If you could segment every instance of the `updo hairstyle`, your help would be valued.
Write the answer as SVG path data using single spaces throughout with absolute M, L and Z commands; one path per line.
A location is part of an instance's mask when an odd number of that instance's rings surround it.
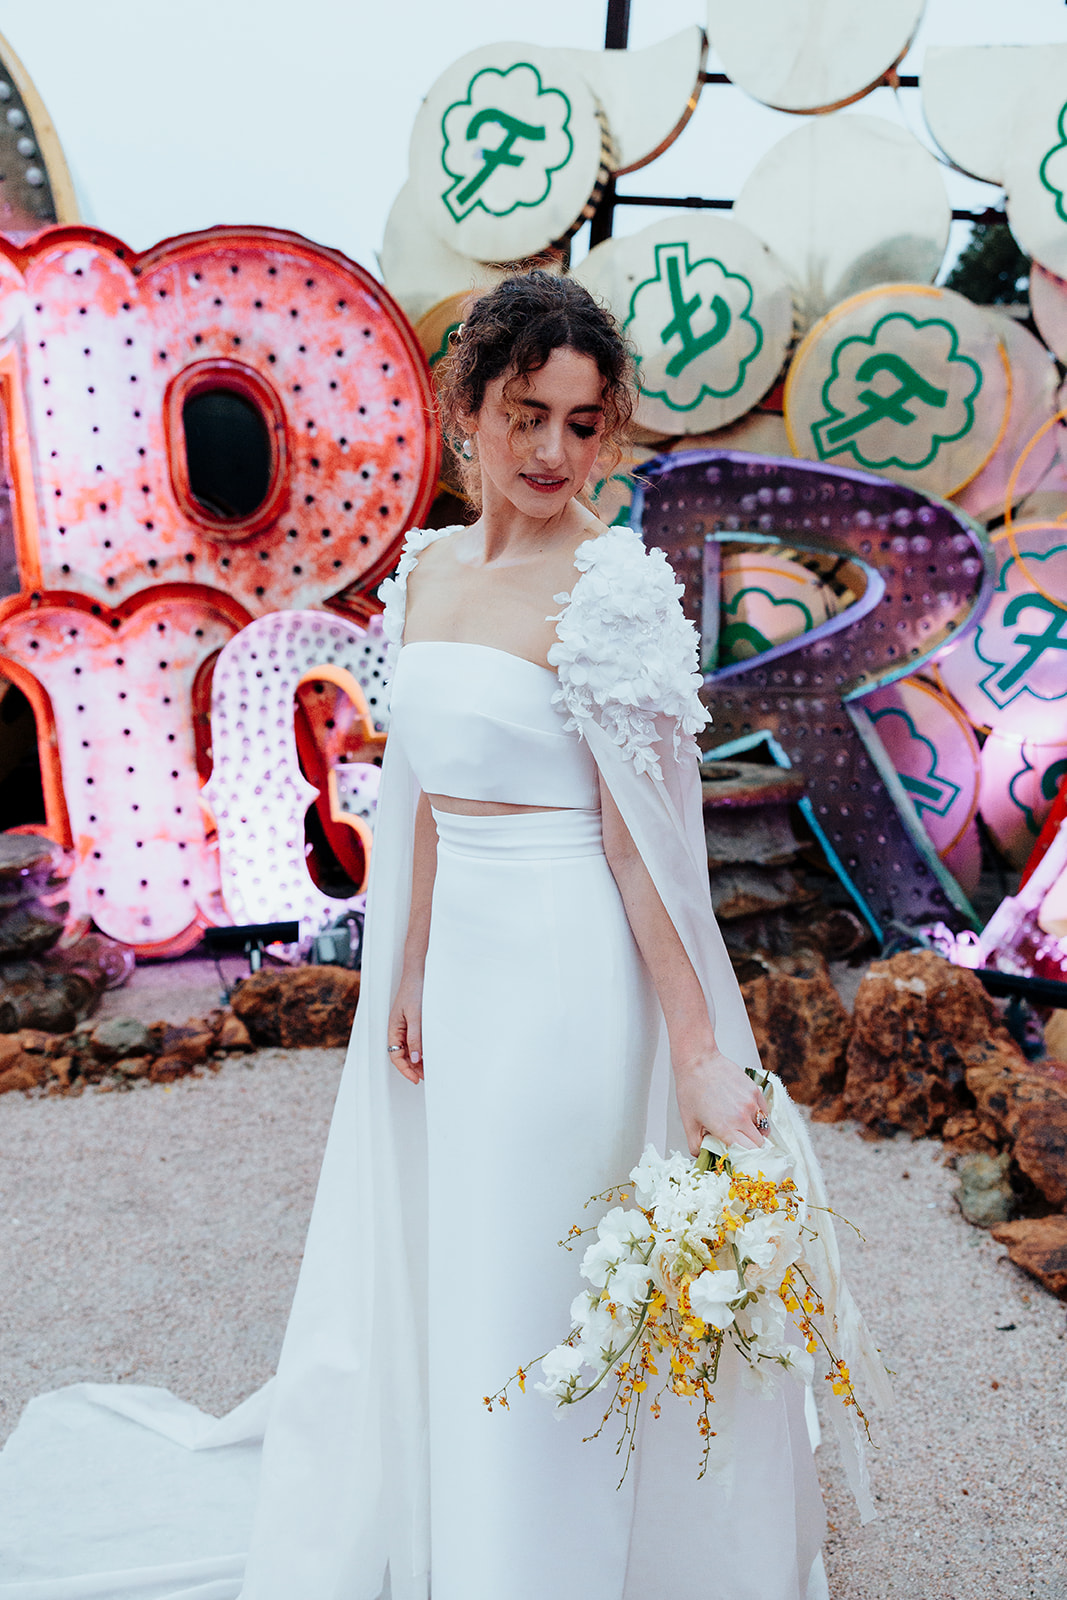
M 469 303 L 465 319 L 435 371 L 444 435 L 455 451 L 468 497 L 477 504 L 481 482 L 475 459 L 464 457 L 457 444 L 464 431 L 463 418 L 476 416 L 482 406 L 489 383 L 510 373 L 502 394 L 509 414 L 509 435 L 513 437 L 524 419 L 518 402 L 529 385 L 528 374 L 542 369 L 555 349 L 566 348 L 590 357 L 604 380 L 601 458 L 609 475 L 618 466 L 635 405 L 635 383 L 633 358 L 615 320 L 578 281 L 537 269 L 505 279 Z

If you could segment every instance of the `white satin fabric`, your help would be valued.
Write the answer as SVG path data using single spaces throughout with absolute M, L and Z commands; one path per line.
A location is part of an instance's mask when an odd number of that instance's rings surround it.
M 494 803 L 597 809 L 600 803 L 596 763 L 584 742 L 564 730 L 564 720 L 553 700 L 559 685 L 554 671 L 505 651 L 482 645 L 456 642 L 423 641 L 406 644 L 398 654 L 390 696 L 390 739 L 401 743 L 423 792 Z
M 651 1062 L 645 1049 L 649 1000 L 602 856 L 556 852 L 545 867 L 523 857 L 524 898 L 499 888 L 500 853 L 487 840 L 531 838 L 531 829 L 478 829 L 480 860 L 463 858 L 459 819 L 444 823 L 456 862 L 445 860 L 429 986 L 427 1062 L 452 1061 L 455 1081 L 416 1088 L 387 1066 L 386 1033 L 406 928 L 417 783 L 401 740 L 390 740 L 385 757 L 369 889 L 362 994 L 327 1147 L 296 1296 L 275 1381 L 218 1424 L 160 1391 L 68 1390 L 33 1402 L 0 1460 L 1 1600 L 380 1600 L 428 1600 L 433 1542 L 442 1550 L 433 1600 L 525 1600 L 523 1569 L 560 1531 L 542 1502 L 527 1526 L 513 1514 L 490 1590 L 461 1578 L 465 1552 L 493 1542 L 508 1479 L 493 1461 L 519 1462 L 529 1484 L 543 1431 L 571 1426 L 533 1394 L 508 1416 L 483 1417 L 449 1381 L 493 1360 L 492 1384 L 530 1352 L 525 1319 L 491 1326 L 488 1351 L 469 1351 L 510 1267 L 509 1247 L 533 1248 L 558 1183 L 564 1216 L 646 1138 L 681 1145 L 661 1021 Z M 604 1500 L 596 1448 L 584 1445 L 576 1493 L 592 1497 L 586 1524 L 579 1585 L 553 1579 L 538 1596 L 607 1600 L 820 1600 L 826 1594 L 820 1559 L 821 1517 L 797 1388 L 787 1382 L 772 1401 L 750 1394 L 726 1372 L 716 1409 L 721 1445 L 715 1477 L 695 1482 L 692 1420 L 681 1405 L 649 1428 L 626 1490 Z M 579 579 L 559 620 L 561 704 L 619 807 L 703 985 L 722 1049 L 746 1065 L 758 1061 L 743 1005 L 710 906 L 696 759 L 679 712 L 659 712 L 645 687 L 631 716 L 619 687 L 603 724 L 581 649 L 655 666 L 654 650 L 634 648 L 646 583 L 640 542 L 615 530 L 578 551 Z M 886 1398 L 884 1371 L 840 1274 L 829 1216 L 819 1212 L 819 1285 L 855 1379 L 878 1399 Z M 512 906 L 522 905 L 503 1012 L 471 963 L 453 958 L 449 943 L 487 937 L 462 922 L 463 889 L 478 877 L 481 908 L 500 931 Z M 803 1125 L 780 1085 L 773 1083 L 771 1137 L 793 1155 L 800 1192 L 821 1207 L 827 1198 Z M 513 1291 L 558 1334 L 557 1257 Z M 864 1518 L 872 1513 L 863 1464 L 842 1411 L 846 1459 Z M 507 1102 L 508 1134 L 478 1118 L 487 1073 Z M 250 1464 L 268 1407 L 257 1507 L 247 1539 Z M 608 1095 L 585 1102 L 582 1128 L 567 1110 L 584 1072 Z M 634 569 L 624 606 L 611 613 L 611 562 Z M 123 1483 L 122 1506 L 92 1501 L 93 1476 Z M 582 935 L 563 970 L 549 952 L 573 922 Z M 175 1494 L 182 1504 L 180 1540 L 164 1533 Z M 623 1572 L 618 1529 L 635 1502 Z M 489 1517 L 463 1483 L 495 1496 Z M 50 1565 L 48 1537 L 57 1523 L 65 1531 Z M 515 1072 L 496 1052 L 500 1035 L 514 1053 Z M 593 1038 L 604 1029 L 612 1042 L 610 1063 Z M 447 1341 L 430 1357 L 430 1325 Z M 554 1497 L 571 1471 L 537 1491 Z M 622 1090 L 603 1090 L 615 1064 Z M 455 1273 L 440 1257 L 454 1239 Z M 515 1549 L 504 1588 L 498 1565 Z M 620 965 L 606 976 L 600 946 Z M 561 1158 L 547 1147 L 558 1123 Z M 582 1040 L 580 1066 L 565 1041 Z M 414 565 L 415 535 L 400 574 Z M 116 1412 L 134 1405 L 138 1426 Z

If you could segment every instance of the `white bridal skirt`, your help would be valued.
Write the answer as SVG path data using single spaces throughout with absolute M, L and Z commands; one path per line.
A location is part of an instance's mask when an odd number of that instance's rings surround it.
M 660 1420 L 647 1420 L 624 1483 L 614 1422 L 594 1442 L 582 1442 L 601 1421 L 596 1399 L 562 1410 L 532 1387 L 490 1415 L 481 1403 L 517 1368 L 566 1336 L 581 1252 L 559 1247 L 574 1222 L 587 1227 L 600 1213 L 585 1202 L 626 1177 L 643 1150 L 651 1070 L 660 1024 L 658 1006 L 603 851 L 599 812 L 574 810 L 489 817 L 434 813 L 440 839 L 422 1016 L 429 1165 L 429 1418 L 432 1600 L 778 1600 L 813 1600 L 825 1591 L 819 1554 L 824 1520 L 800 1384 L 787 1380 L 772 1397 L 748 1389 L 725 1360 L 713 1424 L 731 1442 L 728 1467 L 698 1482 L 700 1447 L 693 1410 L 668 1396 Z
M 344 1543 L 360 1512 L 345 1491 L 345 1465 L 390 1452 L 416 1463 L 429 1450 L 431 1600 L 826 1600 L 820 1548 L 825 1524 L 799 1384 L 787 1379 L 772 1393 L 751 1391 L 724 1357 L 713 1411 L 718 1456 L 702 1481 L 695 1412 L 668 1395 L 659 1421 L 645 1418 L 624 1484 L 611 1424 L 596 1442 L 582 1442 L 601 1420 L 595 1399 L 561 1410 L 532 1387 L 489 1415 L 481 1399 L 567 1334 L 580 1257 L 555 1242 L 598 1216 L 584 1202 L 625 1177 L 641 1153 L 661 1017 L 602 848 L 599 812 L 571 811 L 487 817 L 438 814 L 439 850 L 424 998 L 425 1110 L 427 1139 L 425 1330 L 429 1359 L 428 1440 L 389 1441 L 390 1397 L 382 1399 L 382 1442 L 361 1436 L 357 1418 L 324 1441 L 318 1431 L 353 1414 L 340 1395 L 293 1403 L 274 1429 L 274 1494 L 261 1504 L 245 1595 L 340 1600 L 376 1592 L 377 1581 L 357 1542 L 341 1579 L 321 1579 L 320 1546 Z M 269 1386 L 219 1421 L 155 1388 L 79 1385 L 33 1401 L 0 1458 L 0 1600 L 238 1600 L 249 1542 Z M 288 1484 L 322 1510 L 321 1529 L 289 1506 Z M 347 1358 L 337 1364 L 331 1343 L 324 1371 L 346 1382 Z M 348 1291 L 333 1277 L 333 1304 Z

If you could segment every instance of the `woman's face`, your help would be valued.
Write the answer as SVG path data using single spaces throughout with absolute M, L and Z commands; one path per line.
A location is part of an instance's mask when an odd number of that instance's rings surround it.
M 528 387 L 508 406 L 503 396 L 509 373 L 488 384 L 483 403 L 471 428 L 476 437 L 486 501 L 494 489 L 523 514 L 542 520 L 557 515 L 584 486 L 598 454 L 603 425 L 603 379 L 593 358 L 565 347 L 554 349 L 543 367 L 527 374 Z M 511 418 L 516 407 L 522 415 L 520 425 L 510 438 Z

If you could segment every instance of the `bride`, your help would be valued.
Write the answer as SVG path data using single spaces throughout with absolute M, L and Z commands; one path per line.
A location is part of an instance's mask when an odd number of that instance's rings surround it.
M 263 1482 L 243 1600 L 376 1600 L 387 1577 L 394 1599 L 474 1600 L 809 1600 L 826 1593 L 820 1553 L 824 1522 L 800 1383 L 754 1395 L 724 1362 L 715 1410 L 720 1470 L 698 1482 L 696 1428 L 682 1401 L 645 1428 L 623 1488 L 611 1441 L 582 1442 L 598 1420 L 535 1395 L 489 1416 L 480 1404 L 527 1354 L 556 1344 L 578 1285 L 575 1258 L 557 1247 L 589 1197 L 625 1177 L 649 1138 L 696 1152 L 706 1131 L 736 1145 L 786 1144 L 814 1201 L 822 1190 L 802 1125 L 779 1084 L 771 1107 L 742 1068 L 759 1063 L 736 983 L 711 912 L 694 734 L 705 724 L 693 638 L 669 564 L 628 529 L 605 528 L 580 500 L 596 459 L 617 449 L 633 407 L 630 361 L 615 323 L 575 281 L 538 272 L 508 279 L 473 303 L 440 374 L 444 430 L 461 444 L 481 513 L 473 526 L 411 533 L 395 579 L 384 587 L 386 633 L 395 651 L 389 743 L 379 810 L 363 995 L 265 1442 Z M 855 1373 L 869 1354 L 861 1322 L 829 1259 L 826 1275 Z
M 716 1388 L 714 1469 L 698 1481 L 700 1445 L 690 1408 L 680 1399 L 644 1425 L 624 1484 L 611 1439 L 582 1442 L 600 1419 L 533 1394 L 490 1416 L 482 1403 L 530 1353 L 558 1343 L 578 1284 L 576 1257 L 558 1247 L 589 1197 L 624 1178 L 648 1141 L 696 1152 L 706 1132 L 734 1145 L 784 1149 L 810 1202 L 827 1203 L 803 1124 L 775 1079 L 765 1097 L 744 1070 L 759 1060 L 710 905 L 694 735 L 705 723 L 694 642 L 669 564 L 628 529 L 604 527 L 580 498 L 594 463 L 618 450 L 634 403 L 629 355 L 613 321 L 576 282 L 535 272 L 508 279 L 473 303 L 441 376 L 444 427 L 461 445 L 480 514 L 473 526 L 413 532 L 382 599 L 394 659 L 391 718 L 375 834 L 361 998 L 277 1378 L 219 1424 L 154 1391 L 101 1390 L 91 1400 L 217 1460 L 206 1488 L 181 1478 L 192 1532 L 169 1567 L 94 1553 L 91 1578 L 0 1586 L 0 1599 L 141 1596 L 164 1600 L 428 1600 L 498 1600 L 821 1600 L 827 1593 L 820 1552 L 824 1523 L 801 1382 L 752 1391 L 725 1351 Z M 885 1376 L 840 1272 L 827 1216 L 819 1288 L 854 1376 L 880 1397 Z M 227 1451 L 243 1474 L 267 1418 L 248 1559 L 234 1489 L 228 1522 L 217 1514 Z M 865 1516 L 871 1511 L 863 1464 L 841 1413 L 852 1483 Z

